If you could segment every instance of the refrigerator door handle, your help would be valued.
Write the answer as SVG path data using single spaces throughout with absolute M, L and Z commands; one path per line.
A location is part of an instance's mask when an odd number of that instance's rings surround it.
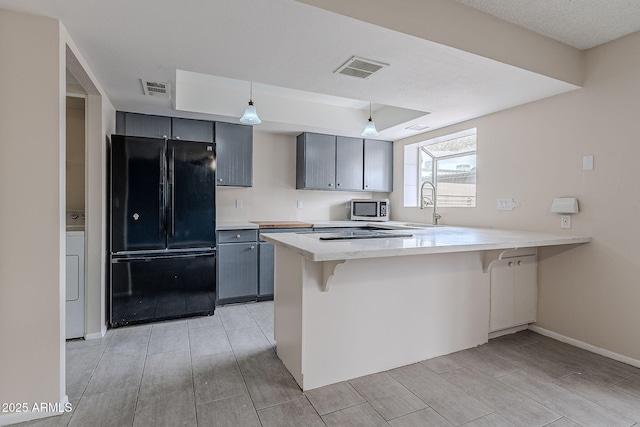
M 170 222 L 171 220 L 170 228 L 171 228 L 170 232 L 170 236 L 173 237 L 175 236 L 175 147 L 171 147 L 170 168 L 169 172 L 170 176 L 171 200 L 171 215 Z
M 164 151 L 160 157 L 160 171 L 159 194 L 159 236 L 163 236 L 166 232 L 166 208 L 165 203 L 166 182 L 164 178 L 165 174 L 166 166 L 166 154 Z

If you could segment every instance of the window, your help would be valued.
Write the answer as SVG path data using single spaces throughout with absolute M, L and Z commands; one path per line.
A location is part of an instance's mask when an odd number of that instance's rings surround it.
M 469 130 L 405 146 L 404 173 L 404 207 L 419 207 L 420 189 L 423 183 L 428 181 L 434 184 L 437 190 L 437 203 L 439 207 L 476 207 L 476 128 Z M 429 194 L 424 194 L 426 203 L 429 203 Z

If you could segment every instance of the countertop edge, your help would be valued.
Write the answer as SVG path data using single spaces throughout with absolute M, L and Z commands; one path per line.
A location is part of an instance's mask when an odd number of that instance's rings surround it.
M 273 235 L 264 235 L 263 239 L 274 244 L 283 246 L 315 262 L 333 261 L 355 259 L 377 258 L 403 256 L 438 254 L 480 251 L 515 249 L 524 248 L 582 244 L 591 242 L 592 238 L 587 236 L 549 236 L 549 233 L 541 233 L 542 238 L 518 241 L 508 240 L 500 242 L 490 242 L 468 243 L 425 247 L 401 248 L 376 248 L 368 250 L 359 249 L 353 251 L 337 250 L 333 252 L 318 253 L 283 240 L 287 238 L 285 234 Z M 516 230 L 502 230 L 496 229 L 497 232 L 512 231 Z

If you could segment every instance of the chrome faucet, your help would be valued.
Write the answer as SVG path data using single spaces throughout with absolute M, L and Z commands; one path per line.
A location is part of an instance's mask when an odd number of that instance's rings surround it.
M 438 225 L 438 220 L 442 217 L 437 211 L 437 193 L 435 185 L 430 181 L 426 181 L 421 184 L 420 190 L 420 209 L 423 209 L 431 205 L 433 206 L 433 216 L 432 225 Z M 425 185 L 429 185 L 431 192 L 431 198 L 429 198 L 424 195 L 424 191 Z

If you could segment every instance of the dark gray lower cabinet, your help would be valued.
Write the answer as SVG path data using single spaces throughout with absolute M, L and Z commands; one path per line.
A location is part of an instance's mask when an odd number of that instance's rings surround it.
M 258 299 L 269 299 L 273 298 L 274 290 L 274 244 L 267 242 L 259 242 L 259 269 L 258 292 Z
M 217 272 L 218 296 L 217 294 L 218 303 L 228 303 L 255 300 L 258 293 L 258 242 L 254 242 L 218 244 L 217 251 L 218 268 Z
M 217 304 L 226 304 L 230 303 L 272 299 L 274 291 L 274 248 L 271 243 L 258 241 L 258 229 L 238 229 L 234 230 L 218 230 L 217 283 L 218 291 Z

